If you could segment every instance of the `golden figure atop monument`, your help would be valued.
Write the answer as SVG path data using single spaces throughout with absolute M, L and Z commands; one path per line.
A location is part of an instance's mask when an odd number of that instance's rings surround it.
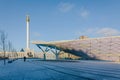
M 28 14 L 26 17 L 26 21 L 29 22 L 30 22 L 30 19 Z

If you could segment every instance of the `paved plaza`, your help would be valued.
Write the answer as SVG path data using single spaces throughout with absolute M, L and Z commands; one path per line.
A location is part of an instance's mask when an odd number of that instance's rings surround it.
M 42 61 L 38 59 L 27 59 L 27 61 L 25 62 L 21 59 L 20 59 L 10 63 L 5 64 L 7 65 L 3 65 L 3 61 L 1 59 L 0 64 L 0 80 L 120 80 L 120 64 L 118 63 L 113 62 L 99 61 L 66 61 L 65 60 L 59 61 L 52 61 L 50 60 L 46 61 Z

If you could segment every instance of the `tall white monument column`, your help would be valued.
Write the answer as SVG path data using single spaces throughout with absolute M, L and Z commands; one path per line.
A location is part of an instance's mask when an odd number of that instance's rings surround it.
M 30 22 L 29 24 L 30 20 L 30 19 L 28 15 L 26 17 L 26 25 L 27 29 L 25 30 L 27 30 L 27 34 L 26 45 L 27 50 L 29 50 L 30 46 L 30 37 L 29 26 Z
M 28 15 L 26 17 L 26 52 L 24 53 L 27 53 L 23 56 L 30 57 L 34 57 L 34 51 L 30 49 L 30 19 Z
M 26 17 L 26 47 L 24 56 L 27 57 L 28 57 L 28 55 L 30 52 L 30 34 L 29 29 L 30 19 L 28 15 Z

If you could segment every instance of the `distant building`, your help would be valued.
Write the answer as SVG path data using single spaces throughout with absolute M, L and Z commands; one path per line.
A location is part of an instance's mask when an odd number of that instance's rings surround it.
M 23 58 L 25 56 L 28 58 L 33 58 L 35 56 L 34 52 L 35 54 L 34 50 L 30 50 L 29 53 L 26 53 L 29 51 L 27 51 L 23 49 L 19 50 L 21 51 L 15 52 L 7 52 L 6 50 L 5 54 L 5 58 L 11 59 L 12 58 Z M 0 52 L 0 58 L 4 58 L 4 53 L 2 52 Z
M 79 39 L 87 39 L 89 37 L 85 36 L 80 36 Z
M 43 52 L 36 52 L 34 56 L 36 58 L 38 58 L 43 59 L 44 55 L 43 57 Z M 46 55 L 46 59 L 55 59 L 55 55 L 52 53 L 47 53 Z
M 73 55 L 69 53 L 66 53 L 62 51 L 59 56 L 60 59 L 80 59 L 81 57 Z
M 6 52 L 5 54 L 5 58 L 11 59 L 14 58 L 12 59 L 17 58 L 23 58 L 24 57 L 24 53 L 26 52 Z M 2 52 L 0 52 L 0 58 L 4 58 L 4 53 Z

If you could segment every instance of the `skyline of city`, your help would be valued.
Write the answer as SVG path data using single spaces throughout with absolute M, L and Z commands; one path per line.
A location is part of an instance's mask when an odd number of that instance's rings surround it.
M 34 1 L 30 0 L 22 1 L 24 0 L 10 0 L 12 1 L 6 0 L 1 0 L 0 3 L 0 12 L 1 10 L 0 19 L 0 30 L 1 30 L 5 31 L 8 35 L 8 39 L 11 40 L 11 41 L 16 49 L 19 50 L 22 48 L 26 48 L 26 16 L 27 14 L 30 15 L 30 39 L 31 41 L 38 40 L 50 41 L 63 40 L 67 40 L 79 38 L 79 36 L 84 35 L 92 38 L 93 37 L 100 37 L 108 35 L 110 36 L 113 35 L 118 35 L 120 34 L 120 30 L 119 25 L 120 18 L 119 14 L 120 14 L 119 8 L 120 8 L 119 2 L 120 2 L 119 0 L 113 1 L 115 0 L 101 0 L 103 1 L 94 0 L 88 1 L 90 0 L 74 0 L 76 1 L 70 0 L 55 0 L 57 1 L 50 0 L 52 1 L 46 0 L 47 1 L 42 0 L 38 0 Z M 36 46 L 32 45 L 31 47 L 37 48 Z

